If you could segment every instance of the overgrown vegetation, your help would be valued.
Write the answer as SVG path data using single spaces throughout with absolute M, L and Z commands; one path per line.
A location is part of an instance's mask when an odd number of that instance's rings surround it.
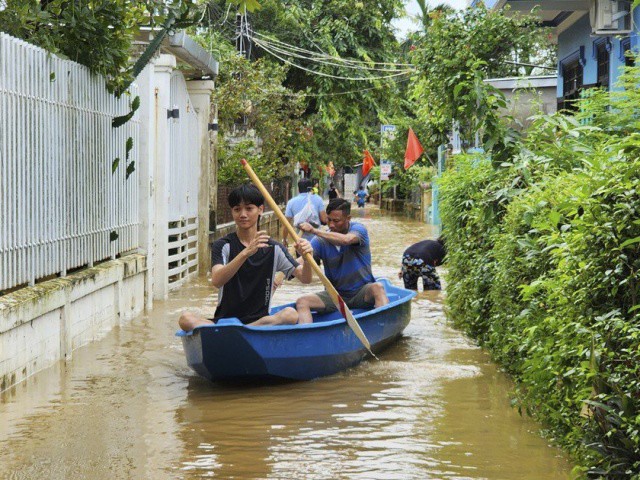
M 512 159 L 496 167 L 489 156 L 458 156 L 441 181 L 442 195 L 441 213 L 448 245 L 448 313 L 454 322 L 479 340 L 518 382 L 517 405 L 548 425 L 548 434 L 577 455 L 586 476 L 602 478 L 640 478 L 640 222 L 640 136 L 637 132 L 640 94 L 636 87 L 640 73 L 640 67 L 632 67 L 621 77 L 626 90 L 614 92 L 594 91 L 579 104 L 580 112 L 574 117 L 559 114 L 537 118 L 525 139 L 515 144 Z
M 373 150 L 379 143 L 379 125 L 397 109 L 397 80 L 402 77 L 378 79 L 400 69 L 375 63 L 397 61 L 398 47 L 390 21 L 399 14 L 402 4 L 400 0 L 383 0 L 370 9 L 366 3 L 343 0 L 312 2 L 305 0 L 264 0 L 248 18 L 258 41 L 267 43 L 252 45 L 251 62 L 241 68 L 240 61 L 231 61 L 233 71 L 244 70 L 237 77 L 221 75 L 218 85 L 238 95 L 255 115 L 247 115 L 236 105 L 217 100 L 221 115 L 229 121 L 221 129 L 225 158 L 236 158 L 241 148 L 250 155 L 247 144 L 237 145 L 229 141 L 239 117 L 245 116 L 245 128 L 256 132 L 263 142 L 260 155 L 253 149 L 254 161 L 263 162 L 272 178 L 281 174 L 285 165 L 291 173 L 296 162 L 307 164 L 315 175 L 331 160 L 338 171 L 360 162 L 363 148 Z M 229 1 L 215 0 L 210 3 L 210 22 L 220 30 L 213 42 L 206 38 L 203 43 L 213 46 L 221 57 L 230 62 L 234 48 L 235 24 L 228 19 Z M 251 84 L 246 87 L 238 85 L 238 77 Z M 348 80 L 344 78 L 370 78 L 370 81 Z M 316 58 L 321 54 L 331 55 L 334 59 Z M 302 68 L 297 68 L 284 61 L 294 63 Z M 291 47 L 298 49 L 290 56 Z M 274 115 L 261 115 L 260 110 Z M 382 73 L 375 68 L 389 70 Z
M 418 108 L 417 115 L 421 125 L 421 140 L 432 148 L 448 143 L 448 136 L 455 123 L 459 129 L 463 142 L 469 145 L 474 143 L 476 134 L 480 135 L 480 145 L 490 149 L 498 142 L 507 142 L 511 139 L 501 119 L 505 105 L 504 96 L 489 84 L 484 82 L 487 78 L 527 74 L 531 74 L 531 68 L 516 65 L 521 63 L 554 64 L 556 51 L 551 47 L 546 30 L 539 27 L 537 17 L 529 15 L 508 16 L 502 11 L 490 11 L 480 1 L 477 6 L 460 12 L 434 10 L 428 14 L 429 21 L 423 35 L 414 38 L 415 49 L 410 56 L 420 73 L 412 92 Z
M 133 66 L 129 64 L 132 42 L 142 26 L 178 29 L 195 24 L 199 16 L 199 2 L 179 0 L 6 0 L 5 8 L 0 12 L 0 31 L 42 47 L 51 52 L 85 65 L 94 73 L 103 75 L 107 79 L 109 90 L 119 93 L 125 90 L 133 78 Z

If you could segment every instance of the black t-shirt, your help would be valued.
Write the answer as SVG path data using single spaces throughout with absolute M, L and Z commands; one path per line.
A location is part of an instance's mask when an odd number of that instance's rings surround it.
M 336 188 L 329 189 L 328 195 L 329 201 L 338 197 L 338 194 Z
M 299 265 L 281 244 L 269 238 L 269 247 L 260 249 L 245 261 L 238 271 L 218 292 L 218 305 L 213 319 L 237 317 L 244 323 L 250 323 L 269 314 L 273 283 L 276 272 L 282 271 L 288 279 L 292 278 L 294 269 Z M 211 251 L 212 265 L 220 264 L 225 265 L 235 258 L 245 247 L 234 232 L 214 242 Z
M 433 266 L 437 266 L 441 265 L 446 253 L 444 245 L 437 241 L 431 240 L 426 240 L 413 244 L 404 251 L 404 255 L 408 255 L 412 257 L 422 259 L 427 264 Z

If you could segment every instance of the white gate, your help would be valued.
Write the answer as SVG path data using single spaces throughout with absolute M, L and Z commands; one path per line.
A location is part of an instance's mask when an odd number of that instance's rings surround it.
M 344 198 L 349 199 L 353 198 L 353 192 L 357 190 L 357 174 L 344 174 Z
M 111 128 L 112 119 L 130 112 L 131 97 L 124 95 L 119 99 L 108 93 L 103 79 L 77 63 L 59 58 L 41 49 L 0 32 L 0 292 L 53 275 L 65 275 L 68 270 L 110 258 L 138 247 L 138 178 L 135 172 L 126 179 L 127 164 L 137 166 L 139 121 L 137 116 L 119 128 Z M 127 138 L 133 139 L 133 148 L 125 162 Z M 119 166 L 112 174 L 112 163 L 117 158 L 121 159 Z
M 179 72 L 174 72 L 171 78 L 169 134 L 170 138 L 168 227 L 168 263 L 168 276 L 169 288 L 174 288 L 179 285 L 188 277 L 198 272 L 198 189 L 200 174 L 200 128 L 197 115 L 191 103 L 183 75 Z

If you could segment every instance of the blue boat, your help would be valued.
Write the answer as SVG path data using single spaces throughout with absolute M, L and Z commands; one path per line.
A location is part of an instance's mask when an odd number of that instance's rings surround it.
M 348 325 L 338 312 L 324 315 L 314 315 L 314 320 L 311 324 L 267 326 L 254 327 L 243 325 L 237 318 L 221 319 L 215 324 L 200 326 L 190 332 L 179 331 L 175 334 L 182 338 L 188 365 L 197 373 L 211 380 L 272 379 L 308 380 L 336 373 L 356 365 L 370 355 Z M 354 309 L 352 312 L 370 342 L 373 353 L 379 352 L 396 340 L 408 324 L 411 316 L 411 300 L 417 293 L 391 285 L 387 279 L 379 279 L 384 286 L 390 303 L 380 308 L 370 310 Z M 288 304 L 272 308 L 273 312 L 295 304 Z

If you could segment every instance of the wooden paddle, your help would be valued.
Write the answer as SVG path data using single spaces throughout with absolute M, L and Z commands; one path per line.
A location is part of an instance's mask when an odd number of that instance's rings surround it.
M 304 261 L 309 263 L 316 274 L 320 279 L 333 302 L 348 324 L 355 334 L 372 356 L 376 358 L 371 349 L 370 343 L 351 312 L 344 301 L 316 262 L 311 254 L 308 253 L 304 254 Z M 245 170 L 253 183 L 260 191 L 268 204 L 288 231 L 296 243 L 299 239 L 295 230 L 280 209 L 246 160 L 242 158 L 241 162 Z

